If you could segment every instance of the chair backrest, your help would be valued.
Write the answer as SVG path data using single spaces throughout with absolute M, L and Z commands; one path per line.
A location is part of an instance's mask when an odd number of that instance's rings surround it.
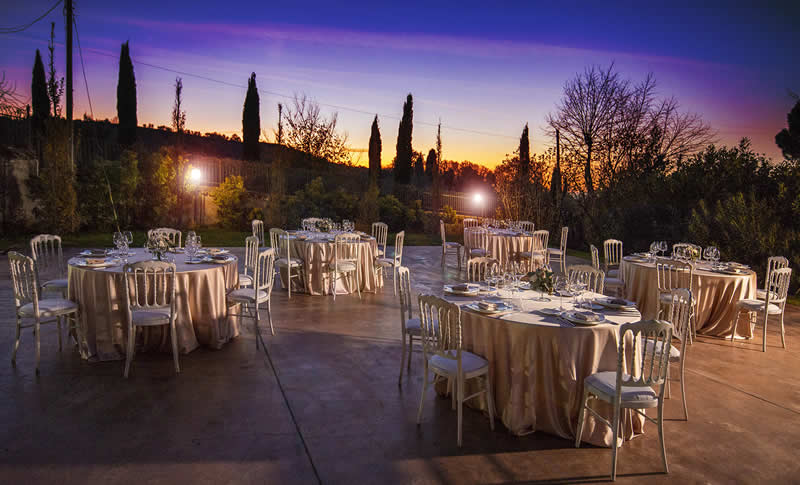
M 674 260 L 667 260 L 656 262 L 657 286 L 658 293 L 666 293 L 677 288 L 685 288 L 691 291 L 692 289 L 693 274 L 694 268 L 691 263 Z
M 604 259 L 605 271 L 608 272 L 609 268 L 620 265 L 623 253 L 623 245 L 622 241 L 614 239 L 609 239 L 604 241 Z
M 533 243 L 532 251 L 537 251 L 546 250 L 548 246 L 549 240 L 549 230 L 535 230 L 532 235 L 532 245 Z
M 676 338 L 685 345 L 688 341 L 687 337 L 690 326 L 690 320 L 692 312 L 692 293 L 689 289 L 683 288 L 677 288 L 670 291 L 671 302 L 668 311 L 666 320 L 673 325 L 673 337 Z M 681 348 L 681 358 L 685 352 L 685 348 Z
M 398 268 L 400 305 L 400 309 L 401 323 L 404 334 L 405 332 L 407 319 L 408 320 L 413 317 L 412 291 L 411 289 L 410 272 L 408 268 L 400 265 Z
M 587 291 L 603 294 L 604 286 L 605 273 L 601 270 L 588 265 L 573 265 L 568 268 L 568 277 L 569 281 L 574 283 L 585 284 Z
M 406 232 L 402 231 L 396 234 L 396 239 L 394 249 L 394 258 L 395 266 L 399 266 L 402 262 L 403 249 L 404 245 L 404 238 Z
M 444 221 L 440 219 L 440 232 L 443 248 L 445 247 L 446 243 L 446 232 L 445 225 Z
M 767 265 L 767 271 L 765 280 L 765 288 L 769 280 L 770 274 L 773 270 L 789 267 L 789 263 L 788 259 L 782 256 L 773 256 L 768 258 Z
M 569 230 L 567 226 L 563 226 L 561 232 L 561 236 L 560 243 L 559 247 L 562 253 L 562 257 L 566 257 L 567 242 Z
M 259 251 L 259 245 L 260 241 L 257 236 L 253 235 L 254 236 L 248 236 L 245 241 L 245 256 L 243 265 L 244 267 L 244 274 L 250 274 L 254 275 L 255 266 Z
M 659 386 L 659 395 L 663 396 L 668 366 L 673 330 L 673 326 L 669 322 L 658 320 L 647 320 L 620 325 L 620 336 L 618 348 L 617 383 L 617 390 L 623 386 L 644 387 Z M 633 358 L 633 363 L 628 367 L 630 374 L 626 373 L 625 358 L 625 346 L 629 340 L 634 347 L 630 355 L 634 356 L 641 355 L 641 360 Z M 649 346 L 645 344 L 648 339 L 655 344 Z M 627 338 L 628 333 L 632 335 L 632 339 Z M 616 399 L 622 397 L 617 393 Z
M 484 281 L 488 274 L 496 273 L 499 269 L 499 262 L 495 259 L 487 257 L 479 257 L 475 258 L 472 258 L 467 261 L 467 275 L 468 281 Z
M 463 219 L 463 226 L 464 228 L 477 227 L 478 225 L 478 220 L 475 218 L 467 218 Z
M 9 251 L 8 257 L 12 279 L 15 304 L 17 309 L 28 303 L 33 303 L 36 316 L 38 314 L 38 293 L 39 289 L 34 260 L 31 258 L 14 251 Z
M 265 237 L 264 222 L 254 218 L 251 222 L 253 236 L 258 237 L 258 246 L 265 246 Z
M 372 235 L 376 240 L 378 248 L 382 250 L 385 256 L 386 251 L 388 232 L 388 225 L 382 222 L 376 222 L 372 224 Z
M 674 243 L 672 248 L 673 254 L 678 254 L 682 250 L 689 248 L 695 250 L 698 254 L 702 255 L 702 247 L 692 243 L 680 242 L 678 243 Z
M 123 265 L 123 277 L 127 299 L 127 307 L 129 311 L 152 308 L 163 308 L 174 305 L 176 292 L 175 276 L 176 272 L 176 264 L 163 261 L 141 261 Z
M 521 230 L 528 232 L 532 232 L 535 230 L 535 226 L 533 222 L 527 221 L 519 221 L 518 223 Z
M 769 305 L 770 303 L 784 306 L 787 298 L 789 286 L 791 281 L 791 277 L 792 269 L 788 267 L 784 268 L 776 269 L 770 273 L 770 277 L 765 289 L 766 289 L 766 304 Z
M 335 235 L 334 246 L 334 264 L 337 271 L 339 270 L 338 265 L 343 262 L 353 262 L 358 265 L 360 257 L 361 240 L 359 234 L 346 233 Z
M 56 235 L 44 234 L 40 234 L 30 240 L 31 255 L 35 263 L 35 268 L 40 279 L 53 279 L 65 275 L 66 269 L 64 262 L 60 237 Z
M 154 235 L 159 234 L 165 237 L 169 242 L 169 244 L 175 247 L 182 247 L 182 234 L 179 230 L 171 228 L 162 227 L 158 228 L 152 229 L 148 231 L 148 240 Z
M 482 227 L 474 226 L 476 227 L 469 227 L 464 229 L 464 240 L 465 246 L 468 250 L 477 249 L 481 249 L 488 250 L 489 233 L 488 230 Z
M 421 336 L 425 360 L 430 355 L 438 355 L 451 360 L 457 360 L 460 368 L 462 341 L 462 336 L 460 308 L 456 305 L 436 296 L 428 295 L 419 295 L 418 299 L 421 328 Z
M 600 269 L 599 260 L 599 253 L 597 247 L 593 245 L 590 245 L 591 261 L 592 267 L 596 269 Z
M 269 232 L 270 236 L 270 247 L 275 250 L 276 255 L 276 259 L 285 258 L 288 260 L 290 257 L 290 244 L 291 240 L 287 232 L 279 228 L 270 228 Z
M 264 291 L 269 295 L 273 287 L 275 271 L 274 266 L 276 258 L 276 251 L 272 248 L 267 248 L 259 253 L 256 260 L 254 272 L 254 284 L 253 286 L 255 291 Z
M 301 224 L 303 230 L 314 230 L 316 227 L 316 223 L 322 220 L 322 219 L 314 217 L 309 217 L 311 218 L 306 218 L 302 219 Z

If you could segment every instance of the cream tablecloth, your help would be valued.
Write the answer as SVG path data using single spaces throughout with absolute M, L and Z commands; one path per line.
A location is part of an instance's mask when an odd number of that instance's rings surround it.
M 519 435 L 542 431 L 570 439 L 575 437 L 585 378 L 598 371 L 616 371 L 619 336 L 619 325 L 640 320 L 639 313 L 603 312 L 610 323 L 593 326 L 573 326 L 558 318 L 537 313 L 535 309 L 559 307 L 558 297 L 553 297 L 551 302 L 537 302 L 528 300 L 539 293 L 524 292 L 523 312 L 511 313 L 498 318 L 482 315 L 463 308 L 471 299 L 448 296 L 444 298 L 462 305 L 462 321 L 464 349 L 482 356 L 489 361 L 497 415 L 512 433 Z M 602 446 L 610 446 L 613 438 L 612 430 L 587 412 L 583 441 Z M 623 411 L 623 439 L 630 439 L 643 432 L 644 419 L 630 411 Z M 591 406 L 605 417 L 612 418 L 612 406 L 595 400 Z M 471 406 L 486 410 L 486 399 L 482 396 L 467 402 Z M 480 384 L 468 381 L 467 395 L 479 390 Z M 565 297 L 564 309 L 573 309 L 572 304 Z M 446 386 L 438 385 L 437 390 L 441 393 L 446 392 Z
M 226 290 L 237 287 L 239 273 L 236 260 L 225 264 L 185 264 L 185 254 L 175 254 L 177 288 L 176 325 L 179 352 L 187 353 L 202 345 L 218 348 L 239 334 L 238 318 L 226 318 Z M 92 362 L 124 359 L 127 340 L 127 317 L 125 312 L 124 283 L 122 276 L 122 265 L 98 270 L 74 265 L 78 257 L 69 261 L 68 285 L 70 298 L 78 303 L 80 308 L 80 322 L 84 339 L 81 345 L 81 353 Z M 166 326 L 143 329 L 143 345 L 145 350 L 172 351 L 169 332 Z M 128 258 L 129 262 L 152 259 L 143 249 L 134 249 L 135 255 Z
M 696 302 L 696 331 L 702 334 L 723 337 L 730 337 L 737 315 L 736 302 L 741 299 L 755 298 L 757 283 L 756 274 L 752 272 L 746 275 L 729 275 L 712 272 L 706 264 L 698 263 L 693 274 L 692 289 Z M 625 282 L 627 298 L 635 302 L 645 319 L 656 318 L 658 310 L 657 279 L 655 263 L 630 261 L 625 257 L 621 264 L 621 274 Z M 740 318 L 736 333 L 750 339 L 752 334 L 748 318 Z
M 516 231 L 497 229 L 489 229 L 488 242 L 488 253 L 489 257 L 496 259 L 501 265 L 505 266 L 514 254 L 525 251 L 530 251 L 531 241 L 530 236 Z
M 290 235 L 290 250 L 293 257 L 299 258 L 304 261 L 304 276 L 302 281 L 296 278 L 292 280 L 292 291 L 305 292 L 312 295 L 331 295 L 331 275 L 327 265 L 334 262 L 334 246 L 333 237 L 328 238 L 318 233 L 314 237 L 302 240 Z M 383 286 L 383 280 L 381 274 L 376 274 L 374 261 L 377 253 L 377 241 L 371 237 L 360 242 L 360 264 L 361 292 L 369 292 L 374 293 Z M 355 275 L 338 278 L 336 285 L 336 294 L 342 294 L 356 293 L 355 281 Z M 285 268 L 281 273 L 281 284 L 284 289 L 287 283 L 287 276 Z

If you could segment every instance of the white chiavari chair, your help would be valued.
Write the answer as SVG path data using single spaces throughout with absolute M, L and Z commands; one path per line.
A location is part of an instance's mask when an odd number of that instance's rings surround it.
M 461 448 L 462 440 L 463 403 L 467 400 L 486 394 L 490 428 L 494 431 L 494 406 L 489 365 L 488 361 L 482 357 L 462 349 L 462 331 L 459 307 L 440 298 L 429 295 L 420 295 L 418 299 L 424 360 L 423 386 L 417 420 L 417 425 L 421 424 L 426 391 L 430 385 L 435 385 L 441 377 L 455 384 L 453 391 L 456 397 L 458 420 L 458 433 L 457 444 Z M 485 380 L 484 389 L 465 397 L 465 380 L 481 377 Z M 428 380 L 429 370 L 434 374 L 433 381 Z
M 404 239 L 404 230 L 396 234 L 396 240 L 394 248 L 394 254 L 392 258 L 384 257 L 375 258 L 375 267 L 376 271 L 380 271 L 382 273 L 385 268 L 391 268 L 393 275 L 393 288 L 394 294 L 397 294 L 398 279 L 397 270 L 402 265 L 402 259 Z
M 79 351 L 82 344 L 81 330 L 77 319 L 79 308 L 75 302 L 61 298 L 39 298 L 39 284 L 33 259 L 11 250 L 8 254 L 15 303 L 16 335 L 11 359 L 12 365 L 16 366 L 16 355 L 19 347 L 22 329 L 33 327 L 34 331 L 36 364 L 36 374 L 39 375 L 40 352 L 40 328 L 42 324 L 56 323 L 58 331 L 59 350 L 62 350 L 61 322 L 64 318 L 68 323 L 68 328 L 75 331 L 76 338 L 79 344 Z
M 489 234 L 488 230 L 485 228 L 476 226 L 474 227 L 469 227 L 464 229 L 465 250 L 467 259 L 475 257 L 483 257 L 488 256 Z
M 590 245 L 591 263 L 592 267 L 596 269 L 600 269 L 599 258 L 599 253 L 597 247 L 593 245 Z
M 535 230 L 535 226 L 533 222 L 527 221 L 519 221 L 518 224 L 519 224 L 519 228 L 523 231 L 531 233 Z
M 66 275 L 66 267 L 62 251 L 61 239 L 58 235 L 40 234 L 31 239 L 30 244 L 31 254 L 34 261 L 37 278 L 41 285 L 40 289 L 41 293 L 50 292 L 59 292 L 63 298 L 67 298 L 68 281 Z
M 252 233 L 253 236 L 257 237 L 258 245 L 263 248 L 266 244 L 265 239 L 265 232 L 264 223 L 262 220 L 254 219 L 251 221 Z
M 274 285 L 276 252 L 273 248 L 267 248 L 258 254 L 253 275 L 253 287 L 236 289 L 227 295 L 228 317 L 233 316 L 252 319 L 254 323 L 254 327 L 256 343 L 256 348 L 259 348 L 260 330 L 259 326 L 261 305 L 266 304 L 267 315 L 271 333 L 275 335 L 271 314 L 271 292 Z M 241 314 L 230 313 L 231 307 L 237 304 L 241 306 Z
M 464 228 L 466 229 L 467 228 L 476 227 L 479 225 L 478 220 L 477 218 L 465 218 L 462 223 Z
M 360 236 L 356 234 L 344 233 L 335 236 L 334 247 L 334 256 L 333 261 L 328 263 L 328 271 L 331 275 L 331 285 L 334 301 L 336 297 L 336 282 L 341 278 L 354 274 L 355 276 L 355 285 L 358 293 L 359 299 L 361 299 L 360 288 L 361 283 L 360 254 L 361 249 Z
M 770 279 L 770 275 L 773 270 L 778 269 L 789 267 L 789 263 L 788 259 L 782 256 L 774 256 L 768 258 L 766 276 L 764 281 L 765 287 L 761 289 L 757 289 L 757 293 L 756 298 L 760 300 L 766 300 L 766 284 Z
M 665 474 L 668 470 L 663 428 L 664 391 L 669 361 L 669 350 L 672 338 L 673 328 L 669 322 L 655 320 L 623 324 L 620 329 L 617 370 L 595 373 L 585 378 L 581 409 L 579 414 L 575 446 L 580 447 L 586 411 L 592 413 L 596 419 L 611 427 L 613 432 L 611 477 L 612 481 L 616 479 L 617 452 L 621 409 L 630 409 L 657 425 Z M 588 406 L 589 399 L 598 399 L 610 404 L 613 409 L 613 417 L 610 421 Z M 625 343 L 631 341 L 634 347 L 630 354 L 643 356 L 638 364 L 631 363 L 630 367 L 634 372 L 627 374 Z M 657 407 L 657 418 L 650 418 L 644 410 Z M 645 340 L 652 340 L 655 344 L 643 349 Z M 653 386 L 657 387 L 658 391 L 654 390 Z M 627 337 L 629 332 L 632 338 Z
M 413 317 L 413 303 L 410 273 L 407 267 L 401 266 L 398 268 L 400 305 L 401 332 L 402 342 L 402 351 L 400 373 L 398 380 L 398 385 L 402 384 L 401 383 L 404 365 L 410 371 L 411 362 L 413 351 L 413 343 L 414 337 L 419 338 L 421 334 L 420 319 Z
M 568 280 L 571 282 L 586 285 L 586 290 L 595 293 L 603 294 L 605 275 L 603 271 L 588 265 L 573 265 L 568 267 Z
M 625 286 L 624 281 L 620 273 L 620 269 L 623 253 L 623 242 L 615 239 L 609 239 L 604 241 L 603 245 L 604 249 L 604 270 L 606 275 L 605 286 L 607 290 L 613 292 L 614 295 L 622 297 L 624 294 Z
M 386 252 L 387 241 L 388 235 L 388 225 L 382 222 L 376 222 L 371 225 L 372 235 L 376 240 L 377 246 L 377 256 L 381 257 L 385 256 Z
M 253 285 L 253 279 L 256 262 L 259 252 L 259 245 L 260 241 L 257 235 L 246 237 L 245 244 L 245 257 L 243 263 L 243 272 L 239 274 L 239 287 L 249 287 Z
M 787 268 L 774 269 L 770 274 L 770 278 L 766 285 L 765 300 L 751 299 L 738 300 L 737 304 L 738 312 L 731 336 L 731 341 L 734 341 L 738 322 L 741 311 L 747 311 L 750 315 L 751 328 L 755 327 L 759 318 L 763 316 L 763 332 L 762 351 L 766 353 L 766 337 L 768 320 L 770 315 L 780 315 L 780 328 L 782 347 L 786 349 L 784 321 L 784 315 L 789 286 L 791 281 L 792 268 Z
M 311 217 L 302 219 L 301 224 L 302 229 L 308 231 L 312 231 L 316 230 L 316 223 L 322 221 L 322 218 Z
M 160 228 L 152 229 L 148 231 L 148 240 L 152 237 L 157 234 L 164 236 L 168 241 L 171 246 L 178 248 L 182 247 L 182 234 L 180 230 L 175 229 L 171 228 L 162 227 Z
M 549 264 L 547 248 L 549 237 L 549 231 L 545 230 L 536 230 L 528 237 L 529 243 L 530 251 L 522 251 L 516 254 L 516 258 L 521 261 L 525 262 L 528 266 L 529 271 L 533 271 L 540 267 L 545 266 Z
M 303 278 L 304 259 L 291 256 L 291 245 L 292 237 L 285 231 L 279 228 L 271 228 L 269 232 L 271 247 L 275 250 L 276 256 L 274 266 L 279 272 L 285 269 L 287 276 L 287 284 L 288 298 L 291 298 L 292 279 L 296 279 L 300 280 L 302 286 Z
M 124 265 L 123 270 L 124 289 L 126 297 L 127 329 L 127 347 L 124 377 L 127 378 L 135 352 L 136 331 L 140 328 L 158 326 L 169 326 L 175 372 L 180 373 L 177 331 L 175 323 L 176 289 L 176 264 L 162 261 L 141 261 Z
M 698 256 L 702 254 L 702 247 L 696 244 L 690 243 L 681 242 L 679 243 L 674 243 L 672 249 L 673 258 L 678 256 L 678 255 L 683 253 L 686 249 L 690 249 L 694 251 Z
M 665 320 L 673 325 L 673 338 L 679 342 L 679 348 L 671 343 L 668 357 L 670 363 L 678 363 L 681 388 L 681 393 L 685 417 L 688 421 L 688 408 L 686 399 L 685 380 L 685 365 L 688 348 L 687 344 L 690 338 L 690 321 L 692 313 L 692 292 L 685 288 L 677 288 L 670 291 L 671 302 L 668 307 Z M 666 383 L 666 397 L 671 398 L 670 381 L 670 371 L 668 367 Z M 648 347 L 657 344 L 649 340 L 645 342 Z
M 440 231 L 442 243 L 442 252 L 441 265 L 443 269 L 445 265 L 446 257 L 448 251 L 455 251 L 457 257 L 458 267 L 459 271 L 461 269 L 462 257 L 462 251 L 463 247 L 460 243 L 456 242 L 448 242 L 446 239 L 446 232 L 445 223 L 440 219 Z
M 686 288 L 694 298 L 695 292 L 693 288 L 694 272 L 694 267 L 691 263 L 675 260 L 658 260 L 655 265 L 656 269 L 657 282 L 656 291 L 657 293 L 658 311 L 657 315 L 660 319 L 664 310 L 669 308 L 672 303 L 672 290 L 680 288 Z M 691 322 L 691 329 L 689 335 L 689 342 L 691 343 L 694 336 L 694 324 Z M 696 301 L 691 301 L 693 306 Z
M 548 256 L 548 260 L 550 264 L 558 262 L 562 273 L 566 273 L 566 254 L 567 248 L 568 226 L 563 226 L 561 232 L 561 237 L 559 245 L 559 248 L 547 248 Z
M 498 272 L 500 267 L 499 262 L 495 259 L 487 257 L 479 257 L 470 259 L 467 263 L 467 280 L 473 282 L 485 281 L 487 274 L 494 274 Z

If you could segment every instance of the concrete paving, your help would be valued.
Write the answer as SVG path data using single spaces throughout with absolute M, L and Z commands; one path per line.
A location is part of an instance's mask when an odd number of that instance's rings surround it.
M 123 362 L 85 363 L 71 347 L 59 353 L 54 326 L 43 329 L 41 377 L 35 377 L 31 331 L 24 334 L 16 369 L 9 364 L 14 333 L 13 304 L 6 258 L 0 266 L 0 483 L 281 483 L 434 483 L 457 484 L 563 483 L 607 481 L 610 470 L 610 450 L 588 446 L 576 450 L 571 441 L 540 433 L 514 437 L 499 422 L 492 433 L 483 414 L 465 410 L 463 448 L 456 447 L 456 416 L 447 400 L 429 395 L 422 426 L 415 424 L 421 381 L 421 354 L 415 354 L 410 375 L 397 385 L 400 355 L 399 309 L 389 284 L 381 293 L 362 296 L 315 297 L 276 290 L 272 296 L 276 336 L 263 335 L 276 373 L 263 349 L 257 350 L 251 325 L 241 336 L 218 351 L 202 348 L 181 357 L 182 374 L 174 376 L 170 354 L 138 354 L 130 380 L 122 379 Z M 619 452 L 618 481 L 657 483 L 787 483 L 800 481 L 800 310 L 791 307 L 787 315 L 787 350 L 781 348 L 776 326 L 769 330 L 767 354 L 760 352 L 761 329 L 754 341 L 731 342 L 702 337 L 689 349 L 687 368 L 690 421 L 683 421 L 679 391 L 667 402 L 665 432 L 671 474 L 662 475 L 657 433 L 649 424 L 644 435 L 626 443 Z M 457 279 L 454 267 L 441 272 L 438 247 L 408 247 L 404 255 L 416 291 L 439 290 L 442 283 Z

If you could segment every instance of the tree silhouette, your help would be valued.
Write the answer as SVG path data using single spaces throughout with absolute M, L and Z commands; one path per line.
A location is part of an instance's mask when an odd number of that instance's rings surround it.
M 41 55 L 37 48 L 36 52 L 34 65 L 32 74 L 31 93 L 31 100 L 34 122 L 40 129 L 42 121 L 50 116 L 50 101 L 47 89 L 46 78 L 45 72 Z
M 259 138 L 261 130 L 260 123 L 260 101 L 256 81 L 256 75 L 253 71 L 248 81 L 248 86 L 243 108 L 243 117 L 242 121 L 243 125 L 243 158 L 246 160 L 260 160 L 259 142 Z
M 175 96 L 172 114 L 171 117 L 173 130 L 180 135 L 185 131 L 186 117 L 186 112 L 182 108 L 182 80 L 180 77 L 176 77 L 175 85 Z
M 525 180 L 530 172 L 531 164 L 530 153 L 529 130 L 527 122 L 520 137 L 519 149 L 518 147 L 519 154 L 520 174 L 523 180 Z
M 396 146 L 396 157 L 394 167 L 395 182 L 402 184 L 407 184 L 410 182 L 413 152 L 412 145 L 413 115 L 413 99 L 411 94 L 409 93 L 403 107 L 403 114 L 399 125 Z
M 784 157 L 788 159 L 800 160 L 800 99 L 787 115 L 788 128 L 782 129 L 775 137 L 775 142 L 782 151 Z
M 64 77 L 59 78 L 58 80 L 54 57 L 55 49 L 55 35 L 54 31 L 55 27 L 55 22 L 51 22 L 51 29 L 50 40 L 48 44 L 49 58 L 47 86 L 47 91 L 51 101 L 52 111 L 52 115 L 58 119 L 61 115 L 61 106 L 60 101 L 64 91 Z
M 369 178 L 370 184 L 376 185 L 379 183 L 381 170 L 381 160 L 382 144 L 377 115 L 376 115 L 372 124 L 369 142 L 368 156 L 369 160 Z
M 556 161 L 552 173 L 550 185 L 553 202 L 556 203 L 560 201 L 561 193 L 561 182 L 560 151 L 560 134 L 559 130 L 556 130 Z
M 121 47 L 119 73 L 117 91 L 117 111 L 119 123 L 118 142 L 124 146 L 129 146 L 136 142 L 137 112 L 136 84 L 134 71 L 129 49 L 129 45 L 126 41 Z

